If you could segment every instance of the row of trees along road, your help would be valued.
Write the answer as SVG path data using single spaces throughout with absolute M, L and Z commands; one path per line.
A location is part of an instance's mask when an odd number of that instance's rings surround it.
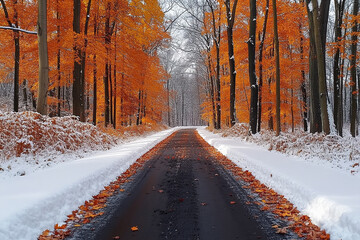
M 169 36 L 166 32 L 163 12 L 157 0 L 107 0 L 103 1 L 95 0 L 69 0 L 40 1 L 1 0 L 0 17 L 0 83 L 14 82 L 14 111 L 19 111 L 19 99 L 23 99 L 23 108 L 34 109 L 41 113 L 56 116 L 74 114 L 81 120 L 114 127 L 122 125 L 140 124 L 161 121 L 163 112 L 167 111 L 165 81 L 168 77 L 159 60 L 158 51 L 167 44 Z M 23 89 L 23 96 L 19 96 L 20 85 Z M 35 67 L 40 64 L 39 72 Z M 38 19 L 34 13 L 38 12 Z M 34 36 L 38 33 L 38 39 Z
M 285 1 L 269 0 L 250 0 L 246 1 L 232 0 L 169 0 L 170 5 L 182 9 L 181 14 L 187 16 L 179 25 L 192 40 L 188 45 L 197 56 L 196 78 L 199 82 L 196 86 L 202 100 L 202 118 L 215 128 L 230 127 L 237 122 L 248 122 L 252 133 L 258 132 L 265 127 L 276 130 L 277 135 L 283 130 L 303 127 L 304 131 L 329 133 L 335 131 L 342 137 L 344 126 L 348 126 L 353 137 L 358 134 L 359 110 L 359 85 L 357 48 L 359 31 L 358 0 L 289 0 Z M 19 111 L 19 86 L 23 86 L 24 106 L 30 103 L 43 113 L 48 109 L 51 116 L 73 113 L 82 120 L 111 126 L 160 122 L 165 115 L 169 123 L 171 108 L 169 76 L 159 62 L 158 51 L 169 39 L 164 21 L 164 14 L 157 0 L 140 1 L 56 0 L 48 4 L 38 0 L 39 12 L 35 1 L 1 0 L 2 12 L 0 16 L 0 78 L 2 82 L 14 80 L 14 110 Z M 187 111 L 176 111 L 182 119 Z M 45 66 L 36 71 L 39 62 Z M 48 58 L 46 54 L 46 42 L 49 46 Z M 39 40 L 34 37 L 36 26 Z M 37 10 L 39 14 L 38 20 L 34 15 Z M 49 67 L 45 67 L 48 59 Z
M 188 12 L 188 18 L 182 25 L 197 42 L 190 48 L 195 52 L 201 52 L 203 61 L 198 61 L 208 69 L 204 74 L 207 80 L 203 85 L 203 116 L 214 128 L 231 127 L 237 122 L 248 122 L 252 133 L 258 132 L 264 127 L 275 130 L 278 136 L 281 129 L 288 130 L 302 127 L 304 131 L 329 133 L 333 131 L 342 136 L 345 122 L 354 138 L 358 133 L 359 111 L 359 88 L 360 84 L 357 51 L 359 28 L 358 0 L 321 0 L 288 0 L 284 1 L 272 0 L 249 0 L 245 1 L 235 0 L 176 0 L 177 4 Z

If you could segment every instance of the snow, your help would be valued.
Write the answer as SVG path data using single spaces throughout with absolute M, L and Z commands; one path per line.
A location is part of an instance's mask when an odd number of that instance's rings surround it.
M 311 0 L 308 4 L 309 11 L 312 12 L 313 10 L 313 6 Z
M 66 220 L 66 216 L 83 204 L 85 200 L 89 200 L 118 176 L 122 174 L 125 170 L 141 156 L 176 130 L 176 128 L 157 133 L 150 136 L 119 145 L 109 150 L 94 152 L 91 157 L 68 159 L 56 165 L 43 169 L 39 169 L 23 176 L 11 176 L 0 178 L 0 239 L 6 240 L 15 239 L 19 240 L 24 239 L 36 239 L 44 230 L 53 228 L 54 224 L 62 222 Z
M 199 128 L 198 132 L 209 144 L 213 146 L 244 170 L 249 170 L 260 181 L 284 196 L 297 207 L 300 212 L 309 216 L 313 222 L 325 230 L 331 235 L 331 239 L 336 239 L 349 240 L 360 239 L 360 174 L 354 175 L 344 171 L 340 168 L 334 168 L 332 164 L 322 160 L 321 164 L 317 164 L 302 157 L 295 156 L 291 156 L 275 151 L 270 151 L 264 147 L 256 144 L 248 142 L 238 137 L 223 137 L 219 134 L 215 134 L 208 131 L 203 128 Z

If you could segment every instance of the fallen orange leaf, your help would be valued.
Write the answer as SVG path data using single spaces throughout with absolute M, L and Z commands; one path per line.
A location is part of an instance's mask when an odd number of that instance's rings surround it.
M 137 226 L 133 226 L 132 228 L 131 226 L 131 231 L 133 231 L 134 232 L 139 230 Z
M 42 236 L 48 236 L 50 232 L 49 230 L 45 230 L 44 232 L 43 230 Z

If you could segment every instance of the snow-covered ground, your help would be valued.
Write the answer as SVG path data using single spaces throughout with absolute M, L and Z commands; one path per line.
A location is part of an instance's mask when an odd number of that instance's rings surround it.
M 46 229 L 52 229 L 54 224 L 62 222 L 66 220 L 66 216 L 76 209 L 87 200 L 95 195 L 118 176 L 122 174 L 125 170 L 141 156 L 176 130 L 176 128 L 160 132 L 147 137 L 143 137 L 131 142 L 121 144 L 107 151 L 103 151 L 93 152 L 91 157 L 68 159 L 50 167 L 37 169 L 29 172 L 25 175 L 21 176 L 6 175 L 6 177 L 0 178 L 0 240 L 7 240 L 36 239 Z
M 325 160 L 319 164 L 319 158 L 309 162 L 309 155 L 307 159 L 296 156 L 292 156 L 274 151 L 270 151 L 266 148 L 253 143 L 247 142 L 239 137 L 222 137 L 221 134 L 214 134 L 203 128 L 199 128 L 198 132 L 206 141 L 217 149 L 244 170 L 249 170 L 259 180 L 279 193 L 283 195 L 299 209 L 304 214 L 308 215 L 315 224 L 324 229 L 331 235 L 331 239 L 354 240 L 360 239 L 360 174 L 353 175 L 341 168 L 334 168 L 334 164 Z

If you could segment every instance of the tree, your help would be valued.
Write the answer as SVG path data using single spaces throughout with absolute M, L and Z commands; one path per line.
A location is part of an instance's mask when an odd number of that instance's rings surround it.
M 256 17 L 257 13 L 256 12 L 256 0 L 250 0 L 250 8 L 249 31 L 249 40 L 247 41 L 248 47 L 249 70 L 249 78 L 251 91 L 250 110 L 250 128 L 252 133 L 255 134 L 257 130 L 257 122 L 258 100 L 258 88 L 256 76 L 255 54 L 256 50 L 256 40 L 255 36 L 256 32 Z
M 7 8 L 5 4 L 4 0 L 0 0 L 2 5 L 6 20 L 9 26 L 9 27 L 13 32 L 13 38 L 15 47 L 14 64 L 14 107 L 13 105 L 14 112 L 18 112 L 19 108 L 19 77 L 20 55 L 20 34 L 19 30 L 16 30 L 19 28 L 18 19 L 18 14 L 16 5 L 18 4 L 17 0 L 13 0 L 14 10 L 14 14 L 13 16 L 14 22 L 11 21 L 8 12 Z
M 226 0 L 224 1 L 226 8 L 227 27 L 228 47 L 229 64 L 230 70 L 230 126 L 232 126 L 236 123 L 236 119 L 235 114 L 236 116 L 235 107 L 235 94 L 236 76 L 235 61 L 234 50 L 233 31 L 235 20 L 236 9 L 238 1 L 239 0 L 234 0 L 233 6 L 231 6 L 230 0 Z
M 342 130 L 343 130 L 342 121 L 343 116 L 342 113 L 342 104 L 340 76 L 340 40 L 342 36 L 342 28 L 344 12 L 345 4 L 346 0 L 334 0 L 335 6 L 335 24 L 334 28 L 335 34 L 335 39 L 336 51 L 334 55 L 333 66 L 333 77 L 334 81 L 333 85 L 334 89 L 334 122 L 338 133 L 341 137 L 343 135 Z
M 276 135 L 279 136 L 281 130 L 280 127 L 280 61 L 279 44 L 277 22 L 277 15 L 276 0 L 272 0 L 273 6 L 273 13 L 274 35 L 275 49 L 276 69 Z
M 80 121 L 85 121 L 84 106 L 84 83 L 82 83 L 81 74 L 81 66 L 82 52 L 79 37 L 80 32 L 81 2 L 80 0 L 74 0 L 73 13 L 73 30 L 75 35 L 74 42 L 74 57 L 73 80 L 73 114 L 80 117 Z
M 353 23 L 351 39 L 351 57 L 350 61 L 351 71 L 350 79 L 351 91 L 351 115 L 350 124 L 351 122 L 350 129 L 351 134 L 354 138 L 356 135 L 356 129 L 357 113 L 358 109 L 357 101 L 358 91 L 356 77 L 357 77 L 356 70 L 357 46 L 357 42 L 358 22 L 356 18 L 358 13 L 359 7 L 359 0 L 354 0 L 352 17 L 354 18 Z
M 258 122 L 257 124 L 258 130 L 259 133 L 261 129 L 261 124 L 262 104 L 262 97 L 263 77 L 263 56 L 265 39 L 267 26 L 268 17 L 269 9 L 269 0 L 266 0 L 265 14 L 264 18 L 265 18 L 261 35 L 261 38 L 259 46 L 259 78 L 258 97 L 259 97 L 258 102 Z
M 38 37 L 39 59 L 39 82 L 38 93 L 37 106 L 37 110 L 40 114 L 47 115 L 47 101 L 48 83 L 49 79 L 48 74 L 49 69 L 48 62 L 48 58 L 47 35 L 47 0 L 38 0 Z
M 216 64 L 215 71 L 216 75 L 215 78 L 215 85 L 216 89 L 215 93 L 216 101 L 216 122 L 215 126 L 216 130 L 221 128 L 221 98 L 220 65 L 220 54 L 221 32 L 221 9 L 219 6 L 218 13 L 218 17 L 215 16 L 215 11 L 214 2 L 210 0 L 206 0 L 207 3 L 210 9 L 212 26 L 212 33 L 213 31 L 212 37 L 215 45 L 216 51 Z
M 314 32 L 315 42 L 316 54 L 317 58 L 316 61 L 318 69 L 319 87 L 320 100 L 321 114 L 323 131 L 324 131 L 326 135 L 330 133 L 330 129 L 328 113 L 327 92 L 326 80 L 325 63 L 325 58 L 321 35 L 322 30 L 321 29 L 321 19 L 319 15 L 318 0 L 312 0 L 313 11 L 312 9 L 314 28 Z

